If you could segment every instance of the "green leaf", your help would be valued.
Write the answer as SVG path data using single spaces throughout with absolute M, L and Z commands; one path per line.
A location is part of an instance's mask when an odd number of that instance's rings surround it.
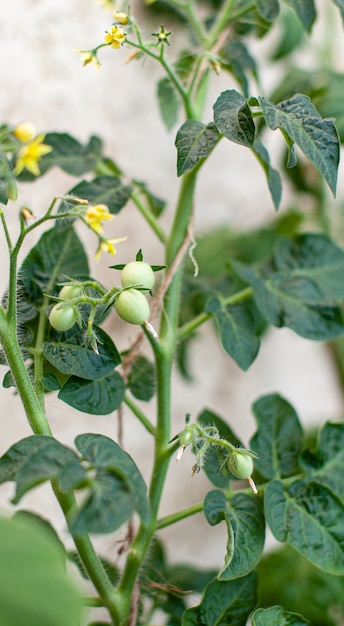
M 105 204 L 109 209 L 112 214 L 117 214 L 122 209 L 129 199 L 131 195 L 132 189 L 130 185 L 124 185 L 117 176 L 99 176 L 90 181 L 83 180 L 70 190 L 69 194 L 74 195 L 78 197 L 87 199 L 90 204 Z
M 92 486 L 89 494 L 81 505 L 80 510 L 72 525 L 72 533 L 78 535 L 86 532 L 93 533 L 109 533 L 118 529 L 131 518 L 134 510 L 133 501 L 131 496 L 122 480 L 114 475 L 103 472 L 98 472 L 96 477 L 92 482 Z
M 43 293 L 51 293 L 56 284 L 64 282 L 67 276 L 71 278 L 89 274 L 87 258 L 83 247 L 72 227 L 60 229 L 62 230 L 52 229 L 44 233 L 35 247 L 30 252 L 22 264 L 20 271 L 22 289 L 21 296 L 25 301 L 39 306 L 43 301 Z
M 332 118 L 322 118 L 307 96 L 301 94 L 297 94 L 275 105 L 261 96 L 259 99 L 264 118 L 268 126 L 273 130 L 280 128 L 292 141 L 296 143 L 305 155 L 326 180 L 334 196 L 336 192 L 337 174 L 340 152 L 340 146 L 338 134 Z
M 277 170 L 272 167 L 270 163 L 269 153 L 263 145 L 259 140 L 255 140 L 255 141 L 252 147 L 252 150 L 265 172 L 268 183 L 269 188 L 276 211 L 279 207 L 282 195 L 282 185 L 280 176 Z
M 202 597 L 201 603 L 197 606 L 186 610 L 182 618 L 182 626 L 229 626 L 245 626 L 249 615 L 256 605 L 256 575 L 252 572 L 245 577 L 230 581 L 214 581 L 208 584 Z
M 166 205 L 166 201 L 152 193 L 144 182 L 136 180 L 134 180 L 135 185 L 139 188 L 140 193 L 144 196 L 148 204 L 149 208 L 152 212 L 154 216 L 159 217 L 162 213 Z
M 53 372 L 49 371 L 45 371 L 41 379 L 41 383 L 46 391 L 58 391 L 61 387 L 61 385 L 57 377 Z
M 283 398 L 277 394 L 268 394 L 258 399 L 253 405 L 253 410 L 258 426 L 257 431 L 250 441 L 250 447 L 259 456 L 255 461 L 255 468 L 266 478 L 270 479 L 280 477 L 286 477 L 296 472 L 298 468 L 298 458 L 301 450 L 303 430 L 298 417 L 292 406 Z
M 256 334 L 256 325 L 255 320 L 249 308 L 245 303 L 241 303 L 234 305 L 225 305 L 221 298 L 214 297 L 207 301 L 205 313 L 211 313 L 215 320 L 217 325 L 222 345 L 224 349 L 245 372 L 248 369 L 256 357 L 260 346 L 260 341 Z
M 224 135 L 229 140 L 244 146 L 251 147 L 253 144 L 255 136 L 255 127 L 249 106 L 244 98 L 236 90 L 228 90 L 221 93 L 214 105 L 214 121 L 218 131 Z
M 340 13 L 343 20 L 344 22 L 344 0 L 333 0 L 334 4 L 339 8 Z
M 10 162 L 7 157 L 5 153 L 1 151 L 1 146 L 0 149 L 0 203 L 7 205 L 8 199 L 16 200 L 17 196 L 17 187 L 16 180 L 14 176 L 12 171 Z
M 314 2 L 314 0 L 284 0 L 292 7 L 299 18 L 305 30 L 310 31 L 314 21 L 316 17 L 316 12 Z
M 263 607 L 269 607 L 277 604 L 292 612 L 300 613 L 311 622 L 312 626 L 338 626 L 337 616 L 342 614 L 344 609 L 344 578 L 328 574 L 313 565 L 289 546 L 285 545 L 277 550 L 271 551 L 263 557 L 256 570 L 258 575 L 258 589 L 259 605 Z M 337 611 L 332 611 L 335 606 Z
M 142 355 L 138 355 L 131 368 L 128 378 L 128 385 L 131 392 L 135 398 L 147 402 L 154 396 L 156 387 L 155 370 L 155 366 L 147 359 Z
M 74 452 L 57 441 L 52 438 L 47 438 L 50 439 L 45 445 L 29 456 L 16 473 L 16 493 L 13 501 L 16 505 L 26 492 L 43 482 L 47 480 L 57 479 L 64 467 L 70 464 L 78 464 L 78 458 Z
M 205 472 L 209 480 L 218 488 L 228 488 L 229 480 L 237 480 L 228 469 L 227 464 L 228 451 L 218 446 L 212 446 L 207 452 L 202 468 Z M 197 420 L 202 427 L 216 427 L 220 437 L 229 441 L 237 447 L 243 447 L 242 443 L 236 436 L 228 424 L 216 414 L 206 408 L 198 415 Z
M 42 175 L 51 168 L 55 166 L 59 167 L 71 175 L 76 176 L 80 176 L 94 169 L 98 159 L 101 146 L 101 142 L 96 138 L 91 138 L 88 145 L 83 145 L 73 137 L 66 133 L 48 133 L 45 137 L 44 143 L 54 148 L 50 153 L 42 157 L 40 161 L 40 168 Z
M 277 42 L 277 44 L 272 54 L 272 60 L 276 61 L 282 59 L 287 56 L 301 45 L 304 40 L 304 29 L 302 25 L 294 12 L 289 11 L 282 15 L 281 24 L 282 31 Z M 285 74 L 283 74 L 283 81 L 287 84 L 283 85 L 288 89 L 288 94 L 292 93 L 300 90 L 296 89 L 294 90 L 286 78 Z M 302 91 L 304 93 L 303 88 Z
M 315 481 L 304 480 L 296 480 L 287 488 L 278 480 L 271 481 L 266 488 L 264 501 L 266 518 L 273 534 L 278 541 L 286 542 L 319 568 L 331 574 L 344 575 L 344 528 L 343 524 L 344 504 L 326 488 Z
M 326 487 L 344 503 L 344 486 L 343 482 L 344 468 L 344 423 L 328 423 L 324 424 L 320 431 L 315 452 L 305 449 L 300 458 L 300 465 L 307 473 L 307 477 L 309 477 L 314 481 Z
M 280 606 L 274 606 L 266 609 L 260 608 L 255 611 L 252 616 L 252 626 L 273 626 L 274 624 L 277 626 L 307 626 L 310 622 L 298 614 L 286 611 Z
M 97 355 L 92 348 L 83 344 L 84 338 L 84 331 L 77 327 L 72 334 L 68 334 L 66 338 L 64 334 L 59 334 L 60 339 L 55 341 L 48 342 L 44 342 L 42 349 L 45 357 L 57 370 L 65 374 L 78 376 L 78 377 L 91 380 L 97 380 L 102 378 L 112 371 L 122 361 L 116 347 L 110 337 L 100 327 L 95 330 L 99 340 Z
M 60 543 L 41 524 L 32 519 L 16 517 L 12 519 L 0 519 L 0 586 L 1 626 L 62 626 L 78 624 L 81 617 L 81 604 L 79 595 L 66 573 L 65 564 L 65 555 Z
M 256 0 L 256 4 L 257 10 L 259 14 L 266 22 L 270 23 L 274 22 L 277 18 L 279 14 L 280 10 L 279 1 L 277 0 Z
M 224 47 L 220 51 L 220 55 L 221 65 L 231 73 L 239 83 L 245 97 L 249 97 L 249 84 L 247 76 L 247 73 L 251 73 L 258 83 L 257 65 L 254 58 L 250 54 L 246 46 L 240 41 L 230 39 L 232 40 L 227 41 Z
M 200 160 L 208 157 L 218 141 L 219 137 L 216 127 L 211 123 L 206 125 L 196 120 L 187 120 L 180 128 L 177 133 L 175 144 L 177 149 L 177 175 L 180 176 L 186 172 L 194 168 Z
M 343 313 L 340 306 L 336 306 L 343 297 L 342 281 L 338 282 L 343 270 L 344 253 L 325 236 L 305 234 L 292 239 L 280 239 L 276 246 L 273 258 L 261 270 L 262 275 L 238 262 L 233 262 L 232 267 L 241 280 L 251 285 L 256 303 L 265 319 L 270 323 L 278 327 L 287 326 L 303 337 L 318 340 L 324 340 L 340 336 L 344 331 Z
M 86 380 L 72 375 L 63 386 L 58 395 L 59 398 L 74 408 L 82 412 L 94 415 L 106 415 L 117 409 L 121 404 L 124 396 L 125 386 L 123 379 L 117 372 L 111 372 L 102 378 L 97 380 Z
M 260 506 L 256 500 L 251 496 L 241 493 L 236 494 L 228 502 L 224 493 L 216 490 L 209 491 L 204 500 L 204 513 L 209 524 L 215 525 L 224 520 L 226 524 L 228 533 L 227 550 L 224 566 L 218 576 L 218 580 L 232 580 L 247 575 L 258 563 L 262 555 L 265 538 L 265 520 Z
M 150 516 L 150 511 L 147 496 L 147 488 L 140 472 L 137 466 L 129 454 L 124 451 L 121 447 L 109 438 L 102 435 L 90 434 L 78 435 L 75 441 L 75 445 L 84 458 L 90 462 L 92 466 L 100 470 L 110 472 L 115 474 L 122 480 L 131 496 L 134 503 L 134 507 L 140 516 L 143 523 L 148 523 Z
M 171 130 L 178 120 L 178 115 L 180 107 L 180 101 L 175 88 L 168 77 L 165 77 L 158 82 L 157 88 L 158 102 L 161 115 L 167 129 L 167 130 Z
M 7 481 L 15 481 L 17 474 L 30 456 L 34 455 L 38 451 L 45 446 L 51 444 L 51 437 L 40 435 L 32 435 L 19 441 L 9 448 L 7 452 L 0 458 L 0 484 L 1 484 Z

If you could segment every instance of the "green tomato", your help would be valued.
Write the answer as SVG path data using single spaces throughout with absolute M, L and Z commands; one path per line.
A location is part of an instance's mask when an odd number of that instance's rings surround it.
M 155 280 L 154 273 L 150 265 L 142 261 L 134 261 L 129 263 L 122 269 L 121 276 L 121 282 L 123 287 L 133 287 L 138 288 L 143 291 L 151 291 L 153 287 Z
M 180 445 L 186 447 L 192 443 L 193 437 L 192 431 L 188 430 L 186 430 L 182 432 L 179 438 Z
M 148 319 L 150 311 L 148 302 L 142 292 L 135 289 L 126 289 L 119 294 L 115 301 L 115 309 L 119 316 L 125 321 L 132 324 L 142 325 Z
M 66 331 L 73 327 L 77 320 L 77 312 L 75 307 L 70 306 L 61 308 L 61 304 L 57 302 L 52 308 L 49 315 L 49 321 L 51 326 L 56 330 L 61 332 Z
M 63 287 L 62 288 L 59 293 L 59 298 L 66 300 L 67 300 L 78 297 L 80 295 L 81 289 L 77 286 L 67 285 Z
M 239 452 L 232 452 L 229 457 L 228 462 L 228 467 L 231 472 L 235 476 L 240 479 L 248 479 L 252 474 L 254 467 L 252 457 L 247 454 Z

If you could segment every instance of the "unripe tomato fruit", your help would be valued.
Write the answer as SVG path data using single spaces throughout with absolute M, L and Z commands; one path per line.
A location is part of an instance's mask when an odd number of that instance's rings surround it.
M 66 307 L 62 308 L 60 303 L 53 306 L 50 312 L 49 317 L 49 321 L 51 326 L 56 330 L 61 332 L 66 331 L 73 327 L 77 320 L 77 313 L 75 308 L 71 306 Z
M 142 325 L 148 319 L 150 311 L 148 302 L 142 292 L 135 289 L 126 289 L 119 294 L 115 301 L 115 309 L 119 316 L 125 321 L 132 324 Z
M 80 295 L 81 289 L 77 286 L 67 285 L 63 287 L 62 288 L 59 293 L 59 298 L 66 300 L 67 300 L 78 297 Z
M 193 437 L 192 432 L 189 430 L 184 430 L 186 431 L 182 432 L 179 438 L 179 442 L 182 446 L 186 447 L 192 443 Z
M 153 287 L 155 280 L 154 273 L 150 265 L 142 261 L 134 261 L 129 263 L 122 269 L 121 276 L 121 282 L 123 287 L 131 287 L 139 288 L 144 291 L 150 291 Z
M 240 479 L 248 479 L 252 474 L 254 467 L 252 457 L 246 454 L 237 452 L 234 452 L 230 454 L 228 461 L 228 467 L 231 472 L 235 476 Z

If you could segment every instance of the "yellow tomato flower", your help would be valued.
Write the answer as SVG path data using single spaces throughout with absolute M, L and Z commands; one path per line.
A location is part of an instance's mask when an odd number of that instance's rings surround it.
M 105 9 L 109 10 L 113 8 L 113 0 L 98 0 L 98 4 L 102 5 L 104 9 Z
M 110 221 L 115 218 L 110 212 L 107 206 L 103 204 L 96 205 L 91 205 L 87 210 L 85 214 L 85 220 L 87 224 L 91 227 L 93 231 L 99 234 L 103 232 L 103 228 L 101 224 L 102 221 Z
M 113 18 L 116 22 L 121 24 L 124 25 L 128 24 L 129 19 L 127 14 L 126 14 L 122 12 L 115 12 L 117 11 L 113 12 Z
M 116 26 L 112 26 L 110 30 L 106 32 L 105 38 L 104 39 L 105 43 L 109 44 L 112 48 L 117 49 L 121 46 L 120 45 L 124 43 L 125 39 L 125 35 L 121 29 Z
M 102 240 L 101 240 L 97 251 L 95 255 L 96 262 L 97 261 L 98 261 L 100 257 L 102 252 L 106 252 L 110 254 L 115 255 L 116 254 L 116 250 L 114 244 L 125 241 L 128 237 L 124 237 L 122 238 Z
M 14 175 L 18 175 L 25 169 L 26 169 L 37 177 L 40 173 L 38 162 L 41 157 L 52 151 L 52 147 L 43 143 L 45 136 L 45 134 L 39 135 L 27 144 L 20 148 L 14 171 Z
M 82 62 L 84 67 L 90 63 L 94 63 L 93 64 L 96 70 L 100 69 L 100 63 L 96 53 L 94 50 L 86 51 L 77 49 L 76 52 L 80 54 L 80 59 Z
M 24 143 L 28 142 L 32 140 L 36 133 L 36 131 L 34 125 L 30 122 L 24 122 L 17 124 L 13 131 L 13 135 L 21 142 Z

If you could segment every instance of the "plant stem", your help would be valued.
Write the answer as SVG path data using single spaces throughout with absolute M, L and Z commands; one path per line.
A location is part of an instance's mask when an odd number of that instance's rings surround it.
M 164 244 L 166 240 L 166 235 L 162 228 L 156 219 L 151 210 L 147 208 L 147 207 L 142 201 L 139 196 L 139 193 L 135 192 L 130 196 L 133 202 L 136 206 L 144 218 L 151 227 L 154 232 L 158 238 Z
M 168 526 L 172 525 L 177 522 L 187 518 L 187 517 L 195 515 L 203 510 L 203 502 L 200 502 L 181 510 L 176 513 L 168 515 L 164 517 L 157 521 L 157 531 Z
M 249 5 L 237 10 L 235 13 L 234 9 L 236 2 L 235 0 L 227 0 L 222 7 L 223 8 L 219 11 L 217 19 L 209 35 L 205 46 L 206 50 L 211 50 L 216 44 L 218 39 L 223 31 L 229 23 L 239 18 L 240 16 L 245 14 L 255 7 L 255 3 L 253 2 Z
M 143 412 L 136 404 L 129 395 L 126 394 L 124 398 L 125 404 L 129 407 L 132 412 L 139 420 L 145 428 L 150 434 L 155 435 L 156 429 Z
M 201 313 L 193 319 L 183 325 L 179 328 L 178 335 L 179 340 L 184 340 L 193 333 L 196 329 L 202 325 L 212 317 L 213 313 Z M 221 299 L 223 306 L 232 305 L 242 302 L 252 297 L 252 287 L 246 287 L 237 293 Z

